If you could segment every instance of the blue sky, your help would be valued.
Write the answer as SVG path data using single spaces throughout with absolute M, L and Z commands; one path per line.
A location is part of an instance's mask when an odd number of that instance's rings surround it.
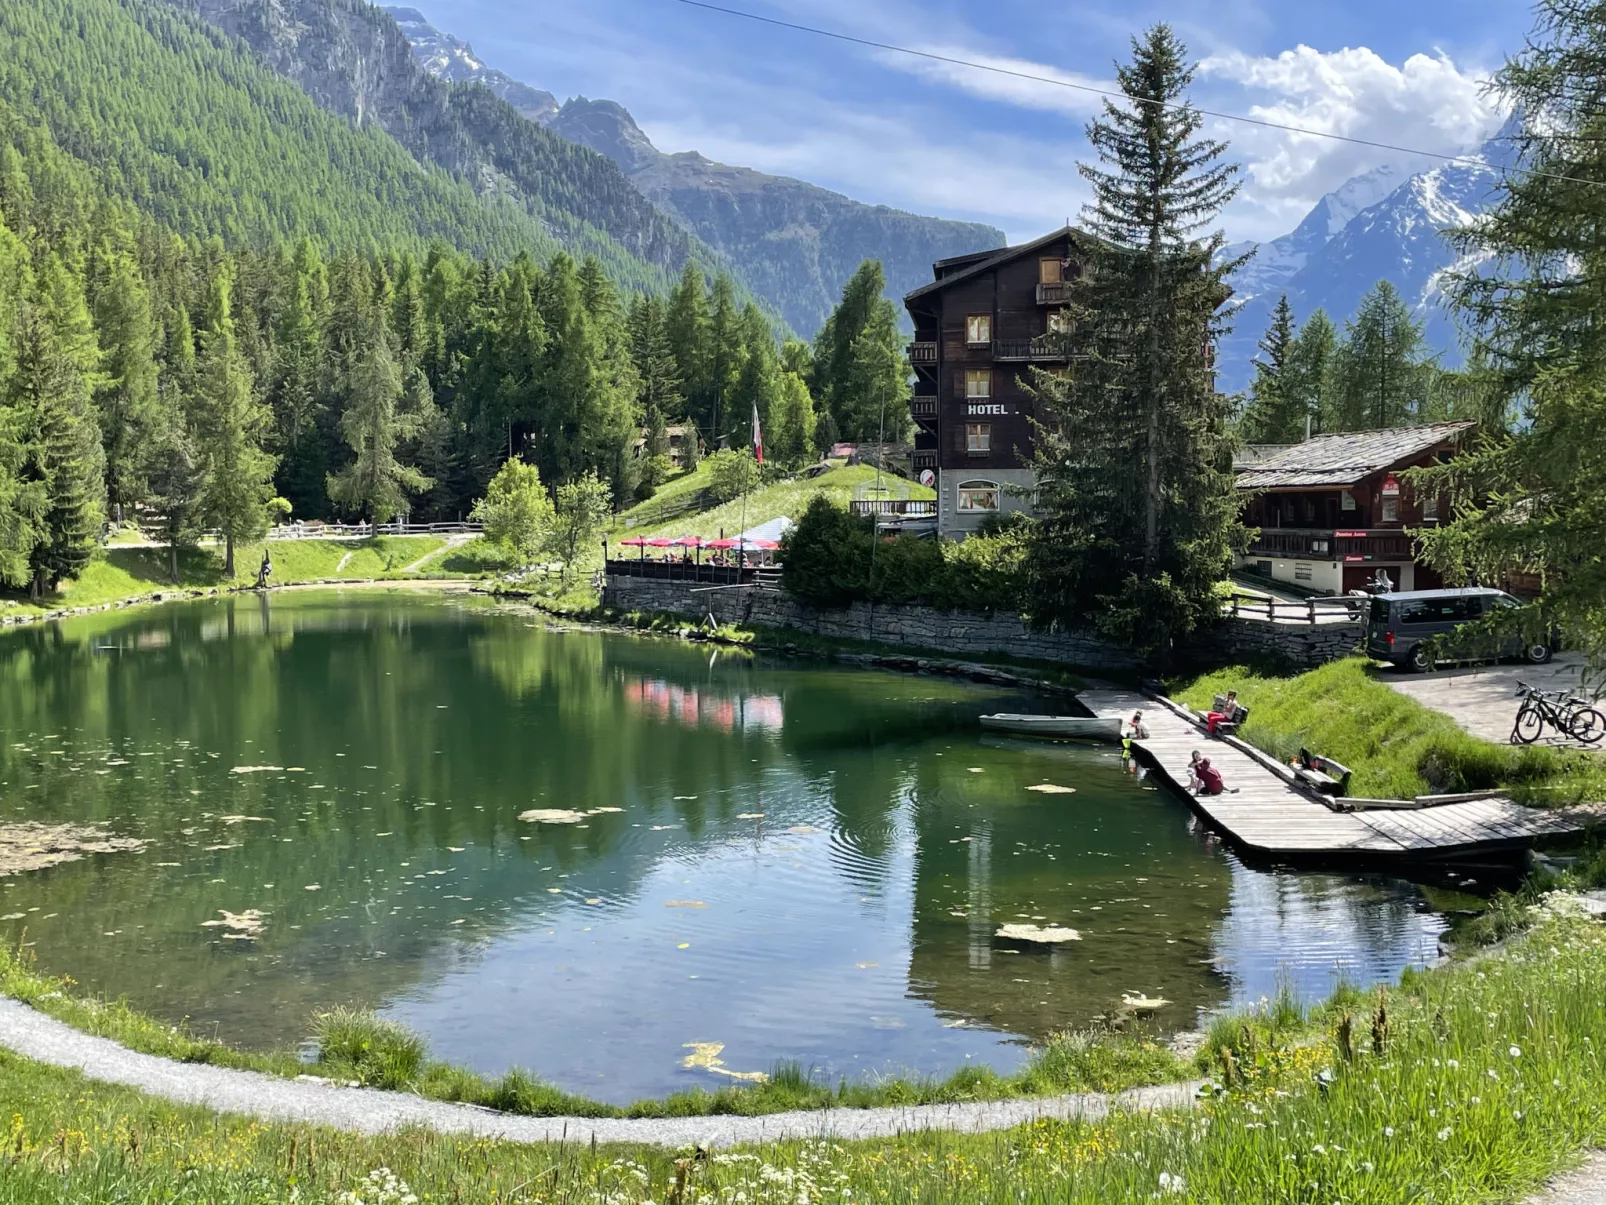
M 1087 151 L 1081 130 L 1098 101 L 1086 94 L 844 44 L 660 0 L 414 0 L 432 24 L 471 43 L 485 63 L 557 95 L 614 99 L 625 105 L 662 151 L 700 151 L 716 160 L 806 179 L 865 201 L 994 224 L 1018 242 L 1075 217 L 1086 195 L 1074 165 Z M 1480 86 L 1527 32 L 1530 12 L 1514 0 L 1333 0 L 1327 4 L 1263 0 L 1092 0 L 1052 5 L 1026 0 L 723 0 L 729 6 L 863 37 L 1080 81 L 1106 84 L 1132 33 L 1157 20 L 1172 22 L 1202 64 L 1194 98 L 1205 107 L 1445 153 L 1472 151 L 1500 122 L 1495 103 Z M 1223 221 L 1230 238 L 1269 238 L 1290 230 L 1319 197 L 1356 173 L 1402 157 L 1324 140 L 1213 122 L 1245 169 L 1245 188 Z

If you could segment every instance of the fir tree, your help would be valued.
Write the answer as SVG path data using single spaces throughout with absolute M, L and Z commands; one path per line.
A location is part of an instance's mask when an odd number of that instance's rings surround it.
M 703 274 L 694 262 L 688 262 L 677 285 L 670 296 L 665 316 L 665 335 L 677 366 L 676 376 L 685 395 L 690 399 L 701 389 L 708 374 L 709 352 L 709 319 Z
M 765 434 L 766 438 L 766 456 L 783 465 L 797 465 L 808 459 L 813 452 L 816 422 L 813 401 L 804 379 L 795 372 L 783 370 Z
M 200 509 L 204 521 L 224 536 L 226 576 L 235 575 L 234 551 L 237 543 L 260 537 L 269 527 L 274 496 L 272 478 L 277 459 L 263 450 L 260 442 L 268 424 L 268 411 L 256 400 L 249 369 L 237 346 L 231 302 L 234 277 L 231 264 L 223 262 L 212 280 L 207 323 L 196 371 L 196 394 L 193 401 L 196 442 L 201 455 L 205 482 Z
M 365 516 L 374 523 L 384 523 L 408 511 L 408 495 L 428 489 L 434 483 L 415 469 L 400 462 L 396 456 L 396 443 L 416 433 L 417 416 L 397 411 L 403 392 L 402 378 L 390 346 L 391 338 L 382 307 L 372 311 L 372 326 L 346 384 L 347 408 L 340 418 L 341 433 L 354 455 L 349 465 L 328 478 L 328 496 L 352 513 Z
M 1198 237 L 1237 192 L 1237 168 L 1219 163 L 1224 144 L 1198 136 L 1204 119 L 1185 96 L 1193 74 L 1184 48 L 1167 25 L 1156 25 L 1133 45 L 1133 61 L 1116 69 L 1124 102 L 1109 101 L 1087 130 L 1100 162 L 1079 168 L 1094 192 L 1086 211 L 1092 269 L 1077 279 L 1072 292 L 1076 370 L 1064 376 L 1034 370 L 1032 382 L 1047 418 L 1039 430 L 1036 463 L 1040 523 L 1033 556 L 1033 612 L 1038 620 L 1094 621 L 1102 630 L 1166 659 L 1171 643 L 1215 614 L 1214 589 L 1230 567 L 1233 543 L 1241 537 L 1227 430 L 1229 402 L 1216 391 L 1206 351 L 1223 331 L 1218 309 L 1231 294 L 1225 278 L 1242 261 L 1220 261 L 1221 233 Z
M 8 403 L 24 424 L 22 479 L 38 487 L 30 493 L 37 520 L 28 560 L 32 596 L 36 599 L 59 585 L 61 578 L 79 575 L 98 547 L 103 521 L 104 459 L 93 415 L 88 380 L 57 335 L 44 309 L 25 309 L 17 334 L 16 364 Z
M 1295 323 L 1287 298 L 1283 294 L 1275 310 L 1271 324 L 1259 345 L 1261 354 L 1254 362 L 1254 374 L 1249 401 L 1240 420 L 1241 435 L 1249 443 L 1282 444 L 1297 442 L 1303 438 L 1306 413 L 1294 379 Z
M 197 450 L 182 414 L 169 407 L 158 412 L 143 464 L 143 472 L 147 487 L 147 502 L 156 535 L 168 546 L 170 580 L 176 584 L 180 581 L 179 549 L 194 546 L 201 533 L 200 510 L 205 491 L 203 459 Z
M 882 429 L 883 416 L 902 415 L 906 408 L 909 373 L 892 303 L 883 297 L 885 279 L 880 261 L 865 260 L 844 287 L 842 297 L 816 338 L 813 357 L 814 391 L 834 437 L 846 440 L 877 440 Z

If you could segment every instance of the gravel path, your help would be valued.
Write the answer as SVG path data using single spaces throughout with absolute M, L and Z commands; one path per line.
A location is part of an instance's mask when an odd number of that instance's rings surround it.
M 1557 1178 L 1544 1193 L 1529 1200 L 1525 1205 L 1601 1205 L 1606 1202 L 1606 1155 L 1595 1153 L 1576 1171 Z
M 1166 1085 L 1113 1095 L 1091 1094 L 991 1103 L 794 1112 L 755 1117 L 710 1117 L 655 1119 L 532 1118 L 509 1115 L 471 1106 L 429 1101 L 413 1095 L 280 1078 L 247 1071 L 176 1062 L 131 1051 L 107 1039 L 90 1036 L 16 1001 L 0 998 L 0 1046 L 43 1063 L 79 1070 L 92 1079 L 128 1086 L 169 1101 L 272 1121 L 314 1123 L 362 1133 L 377 1133 L 409 1125 L 526 1142 L 557 1141 L 720 1147 L 785 1139 L 815 1138 L 866 1139 L 926 1129 L 979 1132 L 1005 1129 L 1041 1118 L 1100 1118 L 1116 1107 L 1140 1110 L 1193 1106 L 1197 1084 Z

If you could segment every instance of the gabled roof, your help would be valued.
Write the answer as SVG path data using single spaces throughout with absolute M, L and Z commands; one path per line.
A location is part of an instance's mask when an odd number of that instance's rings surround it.
M 1475 425 L 1468 420 L 1402 428 L 1323 435 L 1280 450 L 1255 463 L 1241 466 L 1235 482 L 1240 490 L 1258 490 L 1293 487 L 1343 487 L 1357 484 L 1373 473 L 1411 461 L 1455 439 Z
M 977 262 L 914 290 L 905 296 L 905 304 L 939 291 L 1011 260 L 1031 253 L 1048 244 L 1068 236 L 1077 241 L 1091 242 L 1091 236 L 1074 226 L 1065 226 L 1034 240 L 986 253 Z M 935 268 L 951 264 L 955 260 L 939 261 Z M 969 257 L 954 257 L 961 261 Z

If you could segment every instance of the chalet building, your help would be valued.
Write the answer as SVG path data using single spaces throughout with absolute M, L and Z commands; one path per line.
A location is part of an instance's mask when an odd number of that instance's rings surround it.
M 1414 541 L 1405 529 L 1431 526 L 1441 519 L 1438 498 L 1417 495 L 1402 479 L 1403 470 L 1434 463 L 1451 455 L 1474 423 L 1448 422 L 1409 428 L 1320 435 L 1290 447 L 1251 446 L 1237 461 L 1236 486 L 1249 496 L 1244 521 L 1260 533 L 1237 565 L 1265 577 L 1326 594 L 1338 594 L 1364 587 L 1382 569 L 1398 590 L 1434 589 L 1444 585 L 1436 570 L 1414 562 Z
M 1030 365 L 1063 370 L 1068 366 L 1067 340 L 1062 336 L 1067 289 L 1086 261 L 1087 235 L 1069 226 L 1022 245 L 942 260 L 934 264 L 934 281 L 906 295 L 905 302 L 916 332 L 907 352 L 916 378 L 910 405 L 917 432 L 913 454 L 914 476 L 938 490 L 938 534 L 958 540 L 976 529 L 989 514 L 1030 509 L 1033 401 L 1022 387 Z

